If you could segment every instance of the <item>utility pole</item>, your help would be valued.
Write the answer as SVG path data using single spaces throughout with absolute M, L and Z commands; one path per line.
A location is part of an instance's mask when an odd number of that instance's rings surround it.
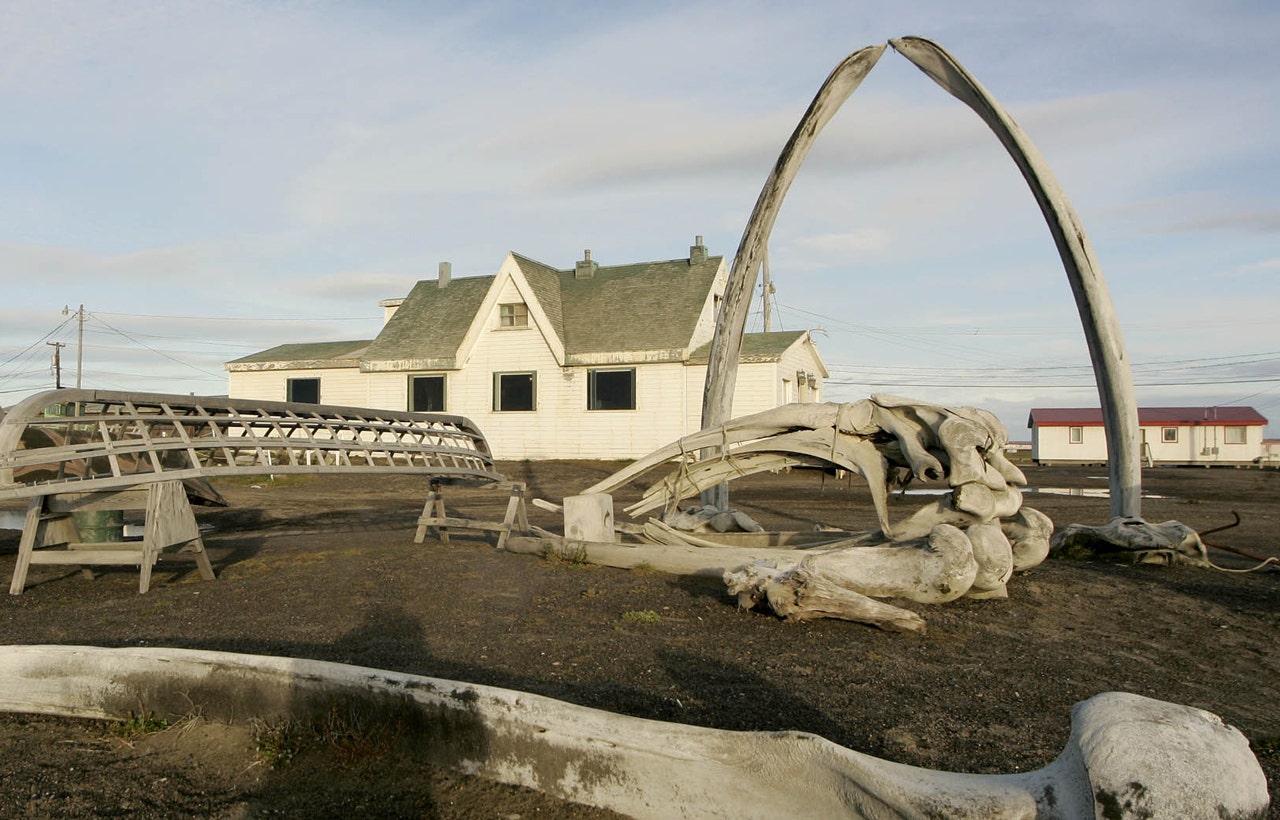
M 775 290 L 770 277 L 768 250 L 766 245 L 763 252 L 762 269 L 762 298 L 763 332 L 767 333 L 771 331 L 771 298 Z
M 55 389 L 62 389 L 61 374 L 61 349 L 65 347 L 65 343 L 57 342 L 47 342 L 48 345 L 54 348 L 52 364 L 55 375 Z
M 78 389 L 82 388 L 83 358 L 83 346 L 85 313 L 83 304 L 81 304 L 76 312 L 78 324 L 77 347 L 76 387 Z M 64 306 L 63 315 L 69 315 L 70 311 L 68 306 Z

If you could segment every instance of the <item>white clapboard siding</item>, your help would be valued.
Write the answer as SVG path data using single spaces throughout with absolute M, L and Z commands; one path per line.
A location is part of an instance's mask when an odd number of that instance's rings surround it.
M 1253 463 L 1262 457 L 1264 450 L 1263 440 L 1264 426 L 1260 424 L 1243 427 L 1245 440 L 1239 443 L 1227 443 L 1227 425 L 1144 425 L 1140 427 L 1143 444 L 1142 458 L 1144 462 L 1149 458 L 1154 463 L 1200 465 Z M 1042 426 L 1032 429 L 1032 459 L 1041 463 L 1104 463 L 1108 454 L 1104 428 L 1099 425 L 1075 425 L 1080 431 L 1081 441 L 1072 442 L 1070 436 L 1071 426 Z M 1176 441 L 1165 441 L 1164 430 L 1171 427 L 1176 430 Z
M 367 376 L 354 366 L 349 368 L 324 368 L 289 370 L 230 371 L 228 395 L 233 398 L 254 398 L 272 401 L 288 401 L 287 381 L 291 379 L 320 379 L 320 402 L 324 404 L 360 407 L 390 407 L 372 402 Z

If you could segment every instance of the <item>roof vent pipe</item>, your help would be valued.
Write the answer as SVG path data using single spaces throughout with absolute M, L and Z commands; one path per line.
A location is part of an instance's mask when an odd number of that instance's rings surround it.
M 575 268 L 575 279 L 591 279 L 598 268 L 598 264 L 591 259 L 591 251 L 587 248 L 584 252 L 584 259 L 576 263 Z
M 439 263 L 438 283 L 438 287 L 443 289 L 449 285 L 451 278 L 451 262 L 444 261 Z
M 705 263 L 708 257 L 707 249 L 703 243 L 703 235 L 697 235 L 695 239 L 695 244 L 690 247 L 689 264 L 694 265 Z

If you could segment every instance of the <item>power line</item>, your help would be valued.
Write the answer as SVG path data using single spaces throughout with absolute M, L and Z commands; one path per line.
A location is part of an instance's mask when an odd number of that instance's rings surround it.
M 214 376 L 221 378 L 221 374 L 216 374 L 176 358 L 168 354 L 151 347 L 148 345 L 113 327 L 102 319 L 96 313 L 91 315 L 105 326 L 114 331 L 121 336 L 132 341 L 148 350 L 174 362 L 202 373 Z
M 288 318 L 223 317 L 205 316 L 120 313 L 95 311 L 94 315 L 133 318 L 147 318 L 189 321 L 193 320 L 206 321 L 251 322 L 275 324 L 284 323 L 303 323 L 333 321 L 378 321 L 377 317 L 366 316 L 360 317 L 322 317 Z

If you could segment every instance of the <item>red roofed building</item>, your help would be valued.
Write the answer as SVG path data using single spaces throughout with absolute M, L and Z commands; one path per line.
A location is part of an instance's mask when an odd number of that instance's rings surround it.
M 1234 465 L 1257 463 L 1264 455 L 1263 432 L 1268 420 L 1251 407 L 1235 406 L 1212 407 L 1165 407 L 1139 408 L 1138 413 L 1142 439 L 1142 457 L 1145 464 L 1210 465 L 1217 464 Z M 1032 460 L 1039 464 L 1067 464 L 1106 463 L 1107 447 L 1101 410 L 1097 408 L 1036 408 L 1031 410 L 1028 425 L 1032 431 Z

